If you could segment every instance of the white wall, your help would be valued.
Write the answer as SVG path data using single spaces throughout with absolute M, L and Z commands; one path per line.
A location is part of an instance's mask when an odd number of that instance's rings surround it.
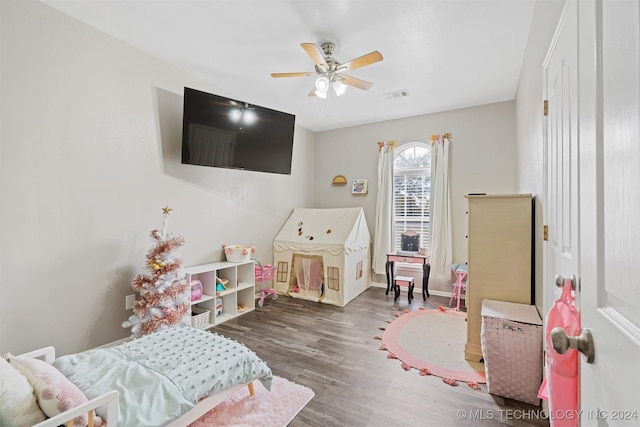
M 315 206 L 319 208 L 359 206 L 363 207 L 372 238 L 374 238 L 375 211 L 377 188 L 377 141 L 397 140 L 399 144 L 410 142 L 420 137 L 430 143 L 432 134 L 452 133 L 450 163 L 452 206 L 453 257 L 455 262 L 466 262 L 467 201 L 464 195 L 470 193 L 512 193 L 516 191 L 515 101 L 509 101 L 464 109 L 455 110 L 317 133 L 315 140 L 315 173 L 314 180 Z M 355 178 L 367 178 L 369 182 L 369 192 L 367 196 L 351 194 L 350 186 L 338 187 L 331 185 L 334 175 L 344 175 L 350 183 Z M 446 291 L 451 291 L 450 281 L 430 280 L 430 289 Z M 387 280 L 379 276 L 373 280 L 383 284 Z
M 538 0 L 534 10 L 534 15 L 517 91 L 516 109 L 517 113 L 517 150 L 518 192 L 525 193 L 531 193 L 536 196 L 535 211 L 536 224 L 535 249 L 535 258 L 536 305 L 542 313 L 542 299 L 544 286 L 543 279 L 543 243 L 542 232 L 544 223 L 543 219 L 544 201 L 544 173 L 543 96 L 543 63 L 549 47 L 564 4 L 564 0 Z
M 131 313 L 124 310 L 124 295 L 131 293 L 129 283 L 141 268 L 150 245 L 149 230 L 162 226 L 161 207 L 171 205 L 170 231 L 186 236 L 182 253 L 186 266 L 222 258 L 221 243 L 252 243 L 258 245 L 257 259 L 270 263 L 272 240 L 293 207 L 330 207 L 363 206 L 372 236 L 375 216 L 377 141 L 394 139 L 402 143 L 433 134 L 452 133 L 451 163 L 454 225 L 454 261 L 466 261 L 466 194 L 472 192 L 541 194 L 543 185 L 542 132 L 541 128 L 542 62 L 564 1 L 538 0 L 516 101 L 500 103 L 324 132 L 315 135 L 297 126 L 292 176 L 284 176 L 181 165 L 179 161 L 182 86 L 233 96 L 100 33 L 40 3 L 29 0 L 1 0 L 0 5 L 2 51 L 0 65 L 0 201 L 0 352 L 18 352 L 54 343 L 62 353 L 78 351 L 129 335 L 119 324 Z M 369 195 L 352 197 L 349 187 L 333 187 L 330 180 L 336 175 L 369 179 Z M 540 286 L 541 244 L 538 238 L 536 275 Z M 542 204 L 538 200 L 537 225 L 540 231 Z M 435 283 L 436 289 L 451 290 L 445 283 Z
M 2 49 L 1 74 L 1 179 L 0 352 L 16 353 L 54 343 L 61 354 L 78 351 L 128 336 L 130 332 L 119 325 L 131 312 L 124 309 L 124 296 L 131 293 L 130 282 L 144 267 L 146 251 L 151 247 L 150 230 L 162 227 L 162 206 L 173 207 L 168 230 L 185 237 L 186 243 L 181 252 L 185 266 L 222 259 L 221 244 L 256 244 L 258 260 L 271 262 L 273 238 L 294 207 L 313 206 L 314 134 L 296 126 L 292 176 L 288 176 L 180 165 L 181 100 L 184 86 L 231 96 L 179 70 L 146 55 L 40 3 L 32 1 L 1 0 L 0 4 Z

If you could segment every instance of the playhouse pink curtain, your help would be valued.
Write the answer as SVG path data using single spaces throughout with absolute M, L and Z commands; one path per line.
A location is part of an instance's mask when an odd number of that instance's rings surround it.
M 378 190 L 376 204 L 375 235 L 375 239 L 373 247 L 373 260 L 372 265 L 374 273 L 383 275 L 386 274 L 386 254 L 394 250 L 394 224 L 393 179 L 394 149 L 396 145 L 396 141 L 378 142 L 378 174 L 377 178 Z
M 323 268 L 321 259 L 306 257 L 299 257 L 299 262 L 295 263 L 297 284 L 301 288 L 299 289 L 316 291 L 320 292 L 322 290 L 323 278 Z
M 430 262 L 432 275 L 449 279 L 451 277 L 452 249 L 451 212 L 449 180 L 449 134 L 432 136 L 432 167 L 431 210 L 430 214 L 431 220 L 431 246 L 430 250 L 431 258 Z

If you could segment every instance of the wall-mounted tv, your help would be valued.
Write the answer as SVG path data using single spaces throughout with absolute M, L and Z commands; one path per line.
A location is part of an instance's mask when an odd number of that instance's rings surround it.
M 184 92 L 182 151 L 182 163 L 186 164 L 283 174 L 291 174 L 291 167 L 295 119 L 295 115 L 200 91 L 185 87 Z

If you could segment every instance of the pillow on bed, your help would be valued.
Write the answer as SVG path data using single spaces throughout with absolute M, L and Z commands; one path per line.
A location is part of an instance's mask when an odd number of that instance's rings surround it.
M 31 426 L 45 420 L 45 415 L 39 407 L 32 387 L 25 376 L 7 362 L 4 358 L 0 358 L 0 425 L 8 427 L 26 427 Z
M 54 416 L 87 402 L 88 400 L 79 388 L 69 380 L 52 365 L 42 360 L 24 357 L 9 356 L 9 362 L 13 366 L 25 376 L 35 391 L 38 403 L 43 412 L 50 417 Z M 74 426 L 87 426 L 88 422 L 88 415 L 85 414 L 74 418 Z M 98 417 L 94 417 L 94 421 L 96 426 L 102 425 L 102 420 Z

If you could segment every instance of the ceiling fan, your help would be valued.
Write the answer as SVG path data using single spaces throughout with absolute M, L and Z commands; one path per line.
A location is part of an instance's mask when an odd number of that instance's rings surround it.
M 313 61 L 315 65 L 315 71 L 311 72 L 273 73 L 270 75 L 275 78 L 290 77 L 317 76 L 314 87 L 309 94 L 309 96 L 317 96 L 321 98 L 326 98 L 330 87 L 338 97 L 346 91 L 347 86 L 352 86 L 362 90 L 368 90 L 373 84 L 373 83 L 344 74 L 345 72 L 357 69 L 377 62 L 382 61 L 383 57 L 380 52 L 374 51 L 342 64 L 332 57 L 335 46 L 334 42 L 325 42 L 321 44 L 322 51 L 315 43 L 301 43 L 302 47 Z

